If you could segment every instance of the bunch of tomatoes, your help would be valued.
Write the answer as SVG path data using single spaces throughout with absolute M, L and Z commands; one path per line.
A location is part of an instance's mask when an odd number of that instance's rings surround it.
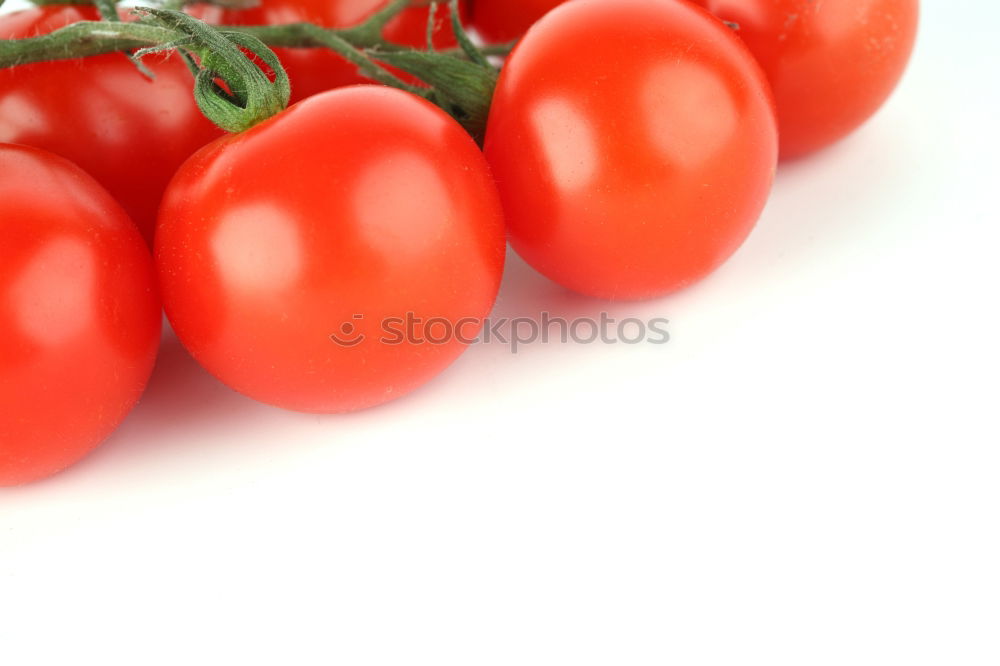
M 718 267 L 745 241 L 766 203 L 779 158 L 796 158 L 817 151 L 850 133 L 882 105 L 902 75 L 915 40 L 918 0 L 474 0 L 461 7 L 461 19 L 485 44 L 519 40 L 498 66 L 485 134 L 478 143 L 453 116 L 418 93 L 366 82 L 355 66 L 328 48 L 274 48 L 290 80 L 293 105 L 238 133 L 225 133 L 206 118 L 192 96 L 190 65 L 178 53 L 145 57 L 151 81 L 122 53 L 39 62 L 0 69 L 0 485 L 20 484 L 51 475 L 82 458 L 118 426 L 144 392 L 157 355 L 163 310 L 179 338 L 198 362 L 229 386 L 259 401 L 304 412 L 333 413 L 364 409 L 406 395 L 441 372 L 466 348 L 467 338 L 427 341 L 418 329 L 397 345 L 379 341 L 385 320 L 482 322 L 493 306 L 501 282 L 507 241 L 534 268 L 570 290 L 603 299 L 652 299 L 697 282 Z M 301 22 L 350 29 L 383 7 L 388 0 L 263 0 L 249 10 L 193 5 L 185 11 L 209 24 L 254 26 Z M 455 48 L 465 31 L 439 7 L 418 0 L 384 25 L 384 39 L 425 53 Z M 93 6 L 48 4 L 0 17 L 0 40 L 33 37 L 100 16 Z M 360 344 L 338 345 L 334 338 L 348 327 Z M 427 85 L 400 72 L 409 85 Z

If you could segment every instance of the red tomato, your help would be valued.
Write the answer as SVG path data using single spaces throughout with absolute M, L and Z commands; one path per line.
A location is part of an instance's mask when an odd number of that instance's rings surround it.
M 574 0 L 550 12 L 533 27 L 510 56 L 500 77 L 488 125 L 485 152 L 496 176 L 514 248 L 536 269 L 572 290 L 603 298 L 636 299 L 655 297 L 683 287 L 709 274 L 737 249 L 754 226 L 769 194 L 776 162 L 777 141 L 773 108 L 764 77 L 747 49 L 730 30 L 703 11 L 680 0 Z
M 108 436 L 131 410 L 146 386 L 154 362 L 160 334 L 161 315 L 150 254 L 138 231 L 118 204 L 86 173 L 62 158 L 32 147 L 0 145 L 0 366 L 0 486 L 24 483 L 49 476 L 76 462 Z
M 545 14 L 567 0 L 474 0 L 472 4 L 472 24 L 487 41 L 497 43 L 512 41 L 519 38 L 538 20 Z
M 449 326 L 467 341 L 475 335 L 495 300 L 504 266 L 504 229 L 499 200 L 485 161 L 471 138 L 444 112 L 412 94 L 379 86 L 354 86 L 311 97 L 242 134 L 225 137 L 204 148 L 182 167 L 165 197 L 157 239 L 156 255 L 167 314 L 180 340 L 202 365 L 231 387 L 257 400 L 295 410 L 326 413 L 362 409 L 402 396 L 437 375 L 466 348 L 462 338 L 445 335 Z M 407 318 L 421 320 L 410 338 L 392 345 L 396 331 Z
M 710 0 L 696 0 L 720 17 L 739 24 L 739 33 L 766 71 L 774 91 L 779 121 L 782 157 L 796 157 L 818 150 L 842 138 L 857 128 L 884 104 L 903 74 L 913 49 L 918 23 L 918 0 Z
M 262 0 L 257 7 L 242 10 L 226 9 L 216 5 L 196 5 L 189 9 L 193 15 L 209 23 L 217 25 L 277 25 L 300 22 L 310 22 L 329 28 L 348 28 L 359 24 L 387 4 L 389 0 Z M 328 49 L 274 48 L 289 76 L 292 86 L 292 102 L 298 101 L 314 94 L 339 87 L 369 81 L 359 74 L 356 67 Z M 430 7 L 415 7 L 406 10 L 389 22 L 383 35 L 392 42 L 413 46 L 422 47 L 426 45 L 426 30 Z M 438 27 L 435 36 L 435 46 L 442 49 L 456 45 L 450 26 L 449 11 L 443 2 L 437 9 Z
M 193 100 L 193 78 L 179 58 L 147 57 L 144 62 L 156 75 L 155 82 L 143 77 L 123 55 L 111 54 L 76 60 L 39 63 L 0 70 L 0 142 L 37 146 L 68 158 L 93 176 L 116 198 L 150 242 L 163 190 L 180 164 L 201 146 L 223 133 L 201 115 Z M 80 20 L 96 20 L 99 16 L 93 7 L 52 5 L 0 16 L 0 38 L 15 38 L 41 35 Z

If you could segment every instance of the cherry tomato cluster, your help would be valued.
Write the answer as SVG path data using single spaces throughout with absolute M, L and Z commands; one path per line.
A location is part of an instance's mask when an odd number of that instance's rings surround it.
M 806 155 L 845 136 L 879 108 L 903 73 L 916 33 L 918 0 L 473 0 L 449 18 L 440 6 L 416 2 L 384 25 L 384 39 L 429 61 L 439 51 L 470 47 L 458 18 L 488 43 L 520 39 L 494 76 L 485 135 L 473 138 L 448 110 L 415 93 L 435 83 L 398 70 L 401 90 L 365 82 L 354 65 L 331 50 L 282 45 L 274 49 L 291 83 L 293 105 L 239 133 L 225 134 L 203 116 L 192 95 L 189 69 L 199 64 L 179 54 L 146 57 L 151 80 L 120 52 L 0 68 L 0 486 L 46 478 L 80 459 L 113 431 L 140 398 L 155 363 L 163 310 L 181 342 L 204 367 L 229 386 L 261 402 L 304 412 L 335 413 L 363 409 L 403 396 L 436 376 L 466 349 L 468 337 L 432 341 L 418 329 L 391 345 L 379 339 L 386 320 L 446 321 L 466 333 L 489 314 L 500 286 L 507 242 L 534 268 L 573 291 L 602 299 L 653 299 L 692 284 L 720 266 L 746 240 L 767 200 L 779 158 Z M 309 23 L 328 28 L 352 28 L 385 7 L 388 0 L 264 0 L 249 10 L 197 4 L 186 11 L 212 25 L 243 26 Z M 48 5 L 0 17 L 0 40 L 38 36 L 101 15 L 91 6 Z M 238 96 L 231 82 L 211 84 Z

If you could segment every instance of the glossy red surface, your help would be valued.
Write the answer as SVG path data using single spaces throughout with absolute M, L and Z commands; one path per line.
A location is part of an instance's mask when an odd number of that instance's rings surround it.
M 682 288 L 712 272 L 738 248 L 753 227 L 768 197 L 777 158 L 777 138 L 773 109 L 764 76 L 738 37 L 707 13 L 680 0 L 574 0 L 552 11 L 536 24 L 511 55 L 499 80 L 484 150 L 497 179 L 514 249 L 536 269 L 572 290 L 610 299 L 648 299 Z
M 472 6 L 472 24 L 487 41 L 500 43 L 518 39 L 539 19 L 547 12 L 566 1 L 567 0 L 474 0 Z
M 52 475 L 82 458 L 117 427 L 144 391 L 155 359 L 160 334 L 161 314 L 150 253 L 138 232 L 122 210 L 92 178 L 63 158 L 29 147 L 0 145 L 0 288 L 0 486 L 24 483 Z
M 0 142 L 33 145 L 66 157 L 89 173 L 113 195 L 151 243 L 157 209 L 165 186 L 181 163 L 201 146 L 223 133 L 200 114 L 193 100 L 193 78 L 178 57 L 149 56 L 143 61 L 156 74 L 155 82 L 144 77 L 123 55 L 111 54 L 75 60 L 39 63 L 0 70 Z M 0 38 L 34 37 L 78 21 L 99 18 L 94 7 L 53 5 L 0 16 Z
M 919 8 L 916 0 L 701 0 L 696 0 L 720 17 L 739 24 L 739 33 L 764 68 L 774 91 L 779 118 L 782 157 L 798 157 L 825 147 L 851 133 L 883 105 L 904 73 L 915 42 Z
M 455 337 L 440 345 L 422 341 L 422 326 L 410 341 L 383 345 L 382 323 L 393 317 L 439 318 L 454 327 L 463 318 L 482 319 L 490 311 L 500 285 L 505 249 L 503 221 L 497 194 L 483 156 L 463 129 L 440 109 L 406 92 L 378 86 L 355 86 L 316 95 L 244 133 L 213 142 L 184 165 L 164 201 L 156 254 L 167 314 L 181 340 L 199 362 L 228 385 L 260 401 L 300 411 L 337 412 L 361 409 L 400 397 L 433 378 L 467 347 Z M 462 326 L 466 338 L 475 336 L 479 324 Z M 365 335 L 362 344 L 336 344 L 333 334 L 348 342 Z

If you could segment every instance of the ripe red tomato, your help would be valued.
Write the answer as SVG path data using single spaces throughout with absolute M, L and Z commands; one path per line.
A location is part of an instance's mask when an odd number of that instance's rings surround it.
M 167 314 L 180 340 L 203 366 L 231 387 L 257 400 L 294 410 L 327 413 L 362 409 L 402 396 L 437 375 L 466 348 L 462 338 L 445 334 L 449 326 L 467 341 L 475 335 L 496 298 L 504 262 L 504 228 L 498 195 L 481 152 L 457 123 L 438 108 L 413 95 L 383 86 L 354 86 L 314 96 L 239 135 L 227 136 L 207 146 L 182 167 L 165 197 L 157 239 L 156 256 Z M 419 321 L 409 339 L 397 340 L 407 318 Z
M 157 209 L 165 187 L 180 164 L 201 146 L 223 133 L 200 114 L 193 99 L 193 77 L 178 57 L 149 56 L 144 62 L 156 75 L 155 82 L 143 77 L 123 55 L 111 54 L 83 59 L 40 63 L 0 70 L 0 141 L 35 146 L 68 158 L 89 173 L 111 193 L 151 242 Z M 74 22 L 99 18 L 95 8 L 85 6 L 51 5 L 0 16 L 0 39 L 42 35 Z
M 740 24 L 738 32 L 766 71 L 776 98 L 783 158 L 801 156 L 824 147 L 842 138 L 857 128 L 883 105 L 902 76 L 912 52 L 918 24 L 918 0 L 715 0 L 696 0 L 721 18 Z
M 122 208 L 89 175 L 59 156 L 26 146 L 0 145 L 0 400 L 0 486 L 20 484 L 49 476 L 76 462 L 109 435 L 131 410 L 146 386 L 155 359 L 160 333 L 161 314 L 150 252 Z
M 300 22 L 310 22 L 329 28 L 345 28 L 358 25 L 387 4 L 389 0 L 262 0 L 258 6 L 246 9 L 226 9 L 216 5 L 195 5 L 188 9 L 193 15 L 209 23 L 217 25 L 277 25 Z M 298 101 L 320 92 L 352 84 L 370 82 L 357 72 L 358 68 L 328 49 L 274 48 L 292 83 L 292 102 Z M 404 11 L 387 24 L 384 34 L 387 39 L 396 43 L 419 47 L 426 46 L 426 31 L 430 7 L 414 7 Z M 438 24 L 434 42 L 439 49 L 456 45 L 447 8 L 443 2 L 437 9 Z
M 691 284 L 716 268 L 738 248 L 755 224 L 768 196 L 776 164 L 777 142 L 774 114 L 765 79 L 747 49 L 726 26 L 682 0 L 572 0 L 540 19 L 512 53 L 500 77 L 488 125 L 485 152 L 496 176 L 514 248 L 536 269 L 572 290 L 603 298 L 632 299 L 655 297 Z
M 497 43 L 512 41 L 519 38 L 539 19 L 546 13 L 567 0 L 475 0 L 472 4 L 472 24 L 487 41 Z

